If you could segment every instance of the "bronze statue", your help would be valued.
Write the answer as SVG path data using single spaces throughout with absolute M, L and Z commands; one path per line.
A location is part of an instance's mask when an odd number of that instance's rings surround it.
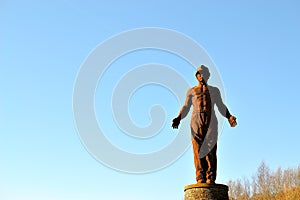
M 218 88 L 208 85 L 207 82 L 210 76 L 209 69 L 205 65 L 201 65 L 197 70 L 195 75 L 198 81 L 198 85 L 187 90 L 186 100 L 177 117 L 173 119 L 172 124 L 173 128 L 177 129 L 181 121 L 189 112 L 191 105 L 193 105 L 193 111 L 191 119 L 191 129 L 192 141 L 194 156 L 194 161 L 196 172 L 196 179 L 197 183 L 203 183 L 214 184 L 216 179 L 217 163 L 217 158 L 216 153 L 217 149 L 218 127 L 218 123 L 214 108 L 216 104 L 220 113 L 227 118 L 231 127 L 237 126 L 236 117 L 232 116 L 223 102 Z

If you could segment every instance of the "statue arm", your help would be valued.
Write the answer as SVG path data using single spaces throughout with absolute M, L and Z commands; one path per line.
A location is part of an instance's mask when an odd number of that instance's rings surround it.
M 177 117 L 173 119 L 172 123 L 172 127 L 176 129 L 177 129 L 180 123 L 181 119 L 185 118 L 187 115 L 190 109 L 192 102 L 192 89 L 190 89 L 187 91 L 186 98 L 185 102 L 180 111 Z
M 232 116 L 229 111 L 226 105 L 224 104 L 222 99 L 221 96 L 220 92 L 218 88 L 215 88 L 216 92 L 215 90 L 215 101 L 219 111 L 222 115 L 228 119 Z
M 231 127 L 235 127 L 237 125 L 236 118 L 235 116 L 231 115 L 227 107 L 223 102 L 221 96 L 220 92 L 216 87 L 216 94 L 217 94 L 215 98 L 216 98 L 216 104 L 220 113 L 225 117 L 227 118 L 229 123 Z
M 182 119 L 186 117 L 189 111 L 192 104 L 192 88 L 191 88 L 187 91 L 186 95 L 186 99 L 185 102 L 180 111 L 177 117 L 178 118 Z

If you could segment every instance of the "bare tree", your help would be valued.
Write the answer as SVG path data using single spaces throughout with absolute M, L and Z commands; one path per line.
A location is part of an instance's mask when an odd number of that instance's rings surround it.
M 275 172 L 271 171 L 264 161 L 263 161 L 258 168 L 257 173 L 252 177 L 252 181 L 250 183 L 249 179 L 245 178 L 242 181 L 239 179 L 235 181 L 231 180 L 228 182 L 229 190 L 229 194 L 230 200 L 300 200 L 300 165 L 296 168 L 290 168 L 283 170 L 280 166 Z

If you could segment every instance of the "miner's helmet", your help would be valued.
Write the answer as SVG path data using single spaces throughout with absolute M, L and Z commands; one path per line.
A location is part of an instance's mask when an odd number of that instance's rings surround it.
M 210 73 L 208 68 L 204 65 L 200 65 L 197 69 L 195 74 L 196 78 L 198 73 L 199 74 L 203 76 L 206 80 L 210 77 Z

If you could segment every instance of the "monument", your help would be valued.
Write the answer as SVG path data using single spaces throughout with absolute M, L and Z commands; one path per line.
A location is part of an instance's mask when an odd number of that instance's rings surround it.
M 218 88 L 207 84 L 207 82 L 210 76 L 209 69 L 204 64 L 197 68 L 195 75 L 198 81 L 198 85 L 188 89 L 185 102 L 180 111 L 177 117 L 172 120 L 172 128 L 177 129 L 182 119 L 187 116 L 191 106 L 193 105 L 193 110 L 190 124 L 191 128 L 192 143 L 194 156 L 194 163 L 195 167 L 197 184 L 189 185 L 185 187 L 185 200 L 196 200 L 200 199 L 205 200 L 224 199 L 228 199 L 228 187 L 225 185 L 215 183 L 217 172 L 217 153 L 218 125 L 216 114 L 214 108 L 216 106 L 221 114 L 228 119 L 228 121 L 231 127 L 235 127 L 237 123 L 235 116 L 231 115 L 228 109 L 223 102 Z
M 200 183 L 196 183 L 198 184 L 193 184 L 185 186 L 184 191 L 184 200 L 228 200 L 228 186 L 221 184 L 212 184 Z

